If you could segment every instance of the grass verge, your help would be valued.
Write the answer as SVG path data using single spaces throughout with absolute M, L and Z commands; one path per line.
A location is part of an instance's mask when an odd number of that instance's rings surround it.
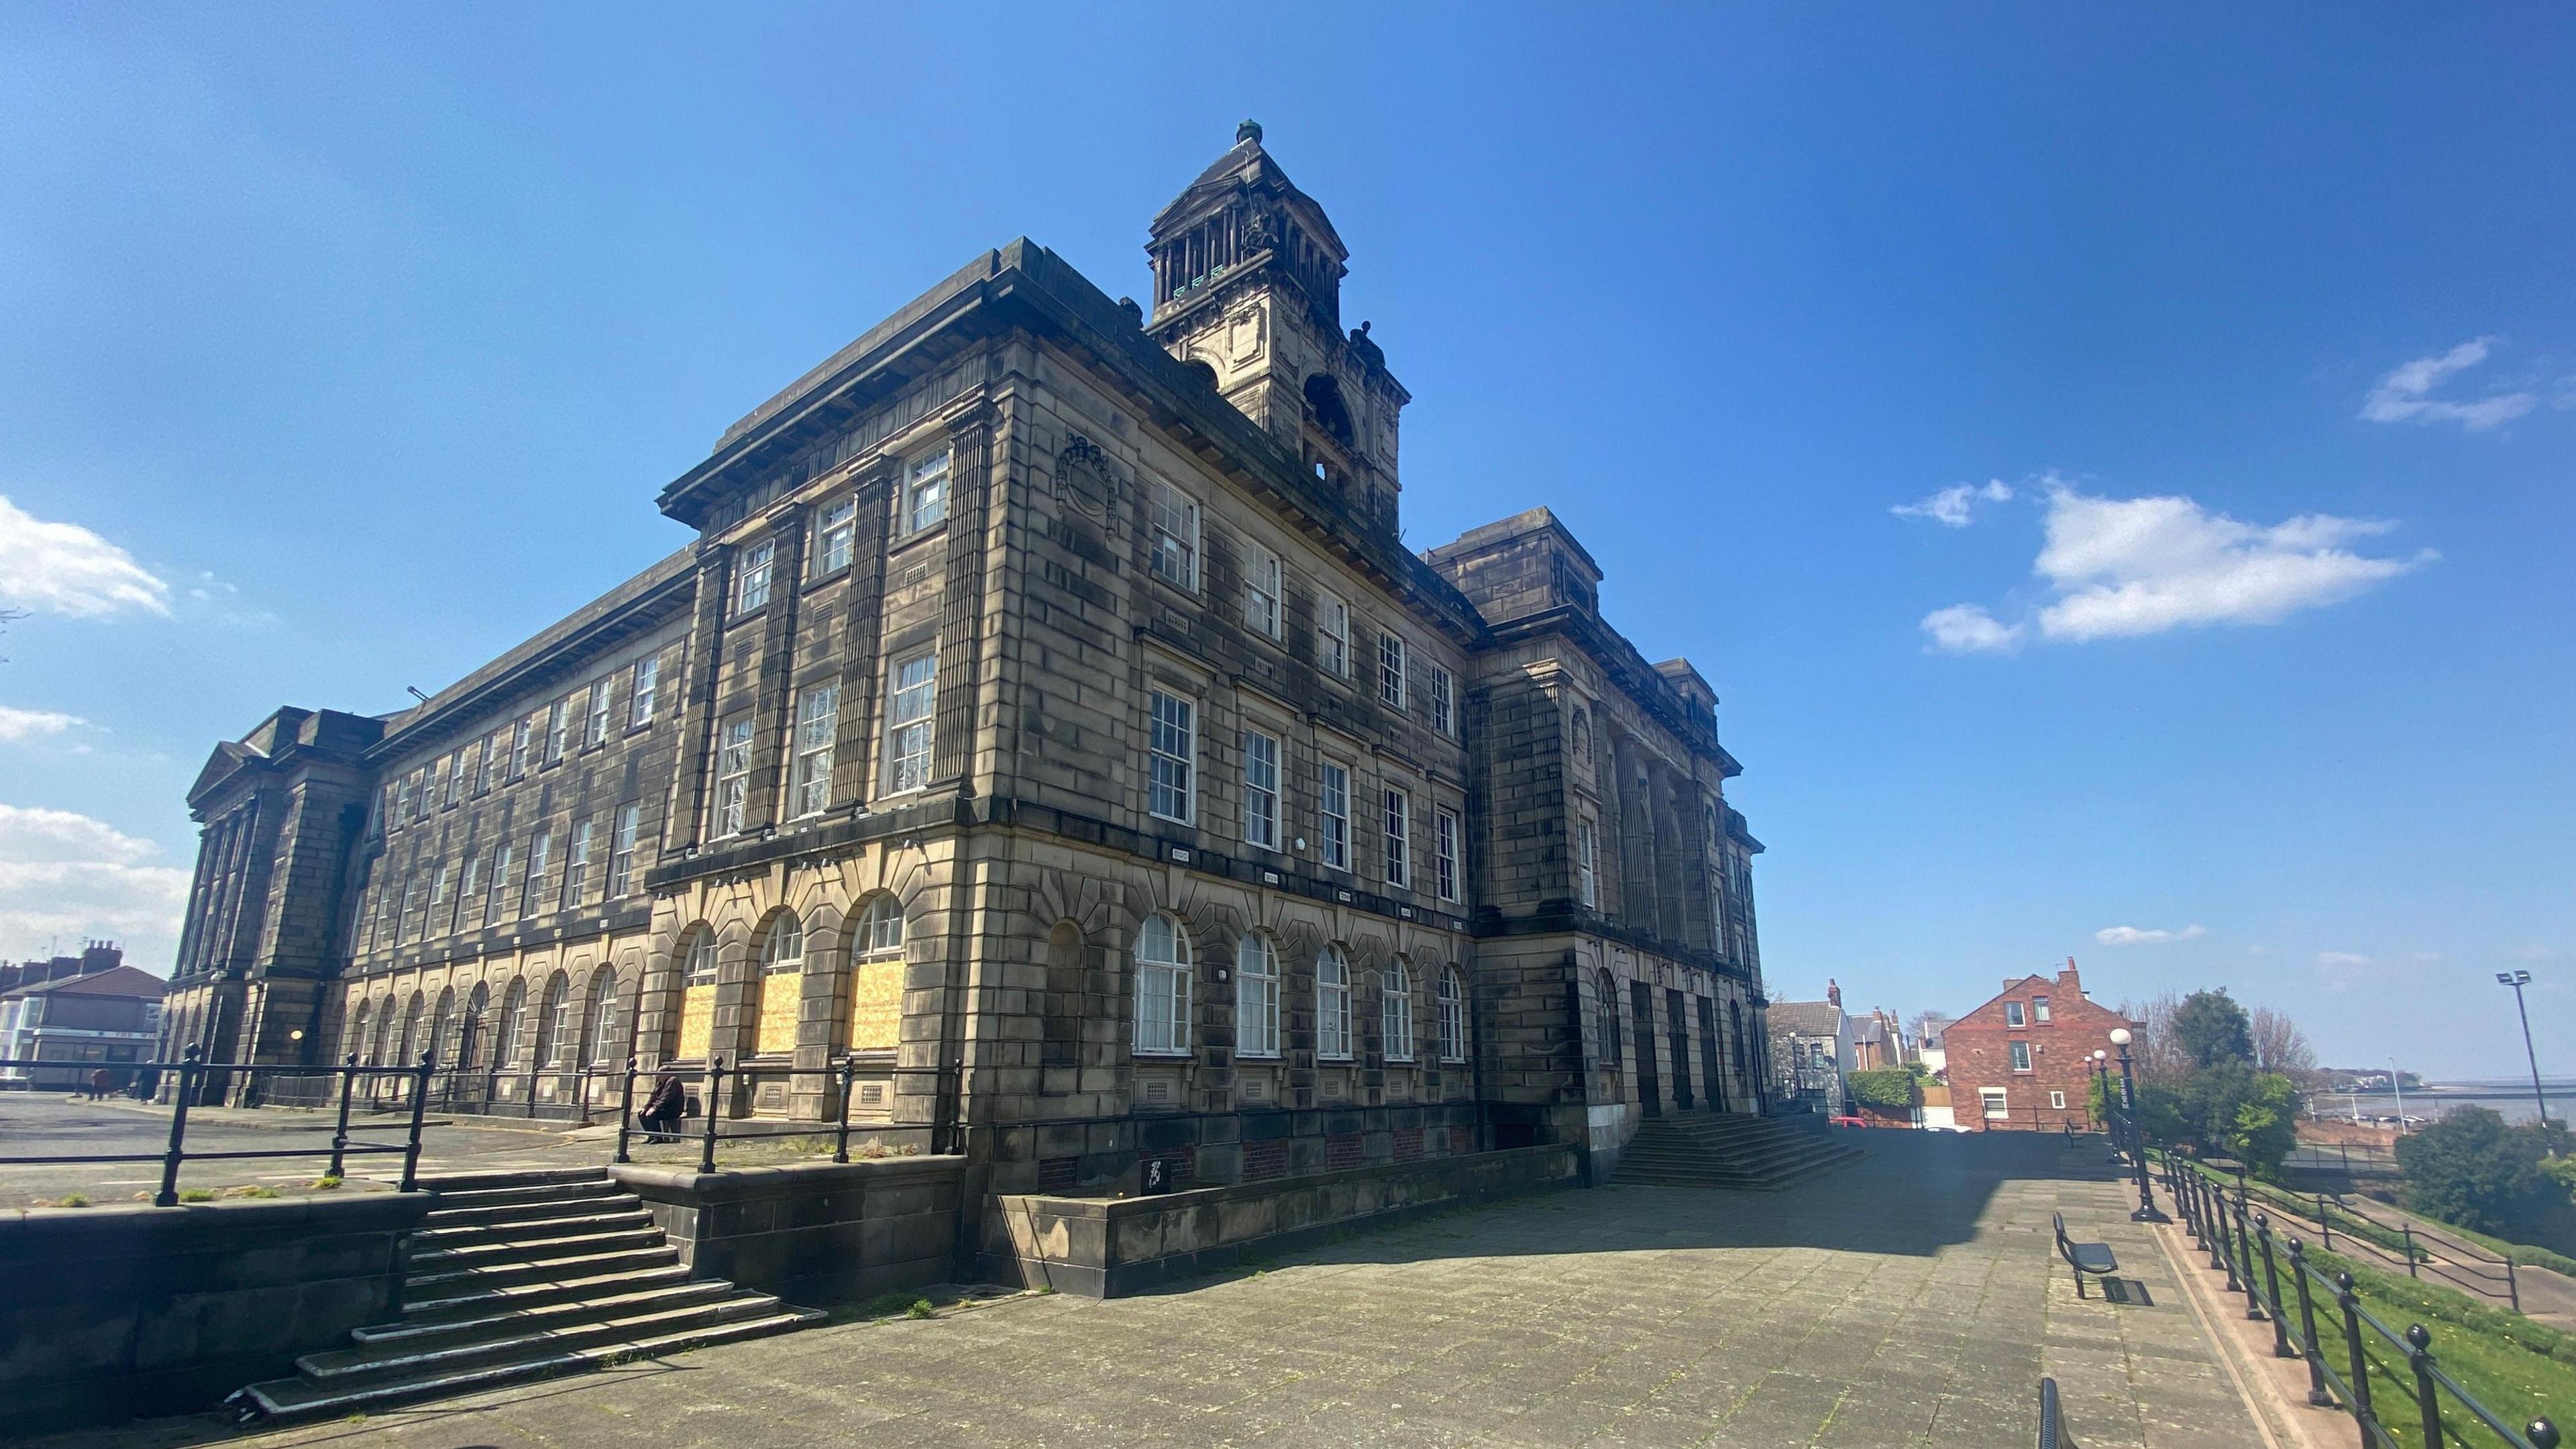
M 2576 1336 L 2483 1304 L 2463 1293 L 2390 1274 L 2332 1253 L 2316 1251 L 2309 1258 L 2323 1273 L 2350 1272 L 2362 1307 L 2399 1334 L 2418 1322 L 2431 1333 L 2430 1350 L 2441 1370 L 2490 1412 L 2516 1426 L 2576 1401 Z M 2363 1325 L 2373 1407 L 2390 1435 L 2411 1449 L 2425 1449 L 2415 1404 L 2415 1379 L 2405 1351 Z M 2339 1373 L 2347 1371 L 2339 1310 L 2329 1295 L 2316 1303 L 2320 1344 Z M 2478 1444 L 2492 1442 L 2492 1435 L 2459 1405 L 2443 1395 L 2444 1442 Z

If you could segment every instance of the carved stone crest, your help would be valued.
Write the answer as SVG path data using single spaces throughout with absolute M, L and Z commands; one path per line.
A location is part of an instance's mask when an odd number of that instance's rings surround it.
M 1097 522 L 1106 522 L 1123 489 L 1107 457 L 1098 446 L 1082 435 L 1074 434 L 1056 459 L 1055 490 L 1058 501 L 1070 504 L 1078 513 Z

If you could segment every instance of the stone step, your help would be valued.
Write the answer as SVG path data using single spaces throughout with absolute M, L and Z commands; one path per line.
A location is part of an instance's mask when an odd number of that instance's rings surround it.
M 248 1416 L 309 1419 L 596 1367 L 605 1362 L 798 1328 L 823 1316 L 722 1281 L 694 1279 L 640 1201 L 596 1171 L 470 1174 L 444 1179 L 428 1225 L 412 1236 L 403 1320 L 352 1331 L 350 1347 L 299 1357 L 297 1378 L 249 1386 L 229 1402 Z
M 623 1209 L 578 1216 L 554 1216 L 426 1227 L 413 1233 L 414 1261 L 420 1262 L 426 1250 L 433 1254 L 471 1245 L 556 1241 L 571 1236 L 629 1230 L 652 1226 L 652 1217 L 639 1205 Z
M 629 1210 L 641 1206 L 641 1199 L 631 1193 L 611 1190 L 597 1194 L 475 1206 L 439 1206 L 432 1209 L 424 1220 L 429 1229 L 443 1229 L 488 1223 L 524 1221 L 554 1217 L 576 1217 L 600 1212 Z
M 649 1214 L 639 1214 L 645 1221 L 639 1226 L 593 1232 L 576 1232 L 556 1236 L 461 1243 L 455 1246 L 413 1251 L 409 1260 L 412 1273 L 441 1273 L 479 1265 L 557 1257 L 662 1243 L 663 1231 L 651 1225 Z
M 672 1280 L 603 1279 L 585 1293 L 559 1296 L 551 1300 L 529 1303 L 505 1302 L 480 1315 L 459 1314 L 430 1321 L 413 1320 L 353 1330 L 351 1336 L 361 1349 L 396 1347 L 408 1349 L 434 1348 L 476 1339 L 593 1320 L 659 1306 L 720 1299 L 736 1291 L 724 1280 L 693 1280 L 682 1277 Z
M 667 1251 L 658 1265 L 572 1278 L 540 1277 L 500 1286 L 448 1292 L 445 1296 L 408 1301 L 402 1322 L 354 1329 L 351 1336 L 362 1343 L 377 1335 L 390 1335 L 458 1320 L 484 1317 L 571 1300 L 609 1296 L 625 1291 L 690 1281 L 688 1268 Z M 479 1285 L 492 1281 L 492 1274 L 463 1275 L 466 1282 Z
M 424 1274 L 415 1266 L 406 1283 L 406 1302 L 450 1299 L 460 1295 L 531 1282 L 569 1282 L 617 1272 L 658 1268 L 677 1261 L 677 1251 L 659 1237 L 651 1245 L 606 1251 L 490 1263 L 477 1266 L 456 1265 Z
M 506 1324 L 426 1343 L 404 1341 L 306 1355 L 296 1360 L 301 1376 L 323 1387 L 389 1383 L 433 1377 L 606 1342 L 648 1337 L 741 1318 L 765 1316 L 781 1308 L 776 1298 L 731 1290 L 731 1284 L 717 1285 L 727 1291 L 714 1298 L 600 1308 L 589 1314 L 544 1324 Z
M 606 1183 L 611 1181 L 605 1167 L 524 1169 L 446 1174 L 420 1177 L 419 1186 L 439 1194 L 535 1187 L 548 1187 L 595 1182 Z
M 1762 1191 L 1777 1189 L 1860 1158 L 1857 1146 L 1797 1126 L 1763 1118 L 1695 1115 L 1645 1121 L 1623 1154 L 1613 1181 L 1633 1185 L 1690 1186 Z
M 493 1387 L 590 1369 L 611 1361 L 635 1357 L 653 1357 L 682 1350 L 784 1332 L 822 1319 L 821 1312 L 782 1306 L 779 1311 L 761 1317 L 727 1320 L 641 1338 L 605 1341 L 569 1351 L 548 1350 L 523 1359 L 407 1381 L 336 1388 L 297 1378 L 250 1386 L 244 1393 L 260 1414 L 279 1419 L 314 1418 Z

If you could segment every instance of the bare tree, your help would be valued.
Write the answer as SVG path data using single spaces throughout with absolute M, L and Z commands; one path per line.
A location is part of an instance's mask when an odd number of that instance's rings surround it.
M 2177 1084 L 2189 1076 L 2192 1064 L 2176 1038 L 2172 1021 L 2182 1002 L 2178 993 L 2169 990 L 2143 1003 L 2123 1002 L 2120 1012 L 2138 1025 L 2130 1048 L 2135 1071 L 2140 1080 L 2165 1085 Z
M 2256 1068 L 2261 1071 L 2282 1073 L 2302 1087 L 2311 1086 L 2317 1077 L 2317 1057 L 2312 1045 L 2298 1025 L 2285 1014 L 2268 1007 L 2255 1007 L 2251 1013 L 2250 1027 Z
M 1948 1014 L 1938 1011 L 1926 1010 L 1917 1013 L 1908 1024 L 1907 1029 L 1918 1043 L 1928 1043 L 1950 1024 L 1955 1019 Z

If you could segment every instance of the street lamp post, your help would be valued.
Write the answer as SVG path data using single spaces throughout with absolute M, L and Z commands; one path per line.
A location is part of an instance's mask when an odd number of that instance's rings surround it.
M 2111 1101 L 2108 1073 L 2108 1052 L 2102 1049 L 2097 1049 L 2091 1053 L 2090 1064 L 2100 1090 L 2104 1106 L 2105 1130 L 2109 1130 L 2109 1109 Z
M 2403 1101 L 2402 1076 L 2398 1068 L 2397 1059 L 2392 1056 L 2390 1060 L 2392 1070 L 2391 1077 L 2392 1089 L 2395 1094 L 2397 1121 L 2397 1135 L 2403 1135 L 2406 1130 L 2406 1118 Z
M 2534 1051 L 2526 1007 L 2524 1003 L 2523 988 L 2532 979 L 2529 970 L 2516 970 L 2497 973 L 2496 980 L 2512 988 L 2515 995 L 2535 1092 L 2535 1100 L 2545 1140 L 2549 1120 Z
M 2109 1038 L 2117 1049 L 2121 1073 L 2121 1103 L 2123 1114 L 2129 1122 L 2136 1182 L 2140 1197 L 2140 1206 L 2131 1215 L 2133 1222 L 2164 1223 L 2172 1220 L 2155 1206 L 2145 1157 L 2143 1132 L 2136 1120 L 2135 1098 L 2132 1061 L 2129 1049 L 2132 1034 L 2126 1027 L 2113 1029 Z

